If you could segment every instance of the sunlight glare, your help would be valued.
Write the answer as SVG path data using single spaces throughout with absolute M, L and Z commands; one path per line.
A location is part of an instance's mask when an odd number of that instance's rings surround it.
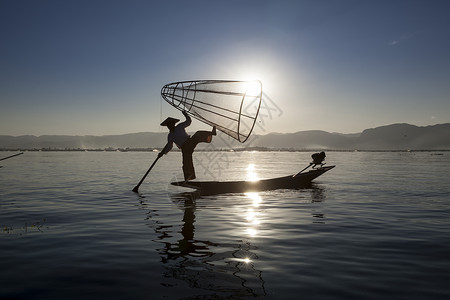
M 257 234 L 257 230 L 253 228 L 248 228 L 246 231 L 246 233 L 252 237 L 255 237 Z
M 253 209 L 251 208 L 249 208 L 246 216 L 247 221 L 252 222 L 255 218 L 255 213 Z
M 249 164 L 247 168 L 247 181 L 259 181 L 259 178 L 255 171 L 255 165 L 253 164 Z
M 248 192 L 244 194 L 248 197 L 248 198 L 252 200 L 252 206 L 248 207 L 245 216 L 246 221 L 249 223 L 247 223 L 248 229 L 247 227 L 246 232 L 249 236 L 253 237 L 257 236 L 258 232 L 256 229 L 257 226 L 261 224 L 261 220 L 260 222 L 259 217 L 260 212 L 258 212 L 256 208 L 260 206 L 259 205 L 262 201 L 261 196 L 256 192 Z M 250 164 L 248 169 L 252 170 L 255 166 Z
M 252 203 L 253 207 L 259 207 L 259 206 L 262 201 L 262 199 L 258 192 L 248 192 L 244 194 L 254 202 Z
M 261 89 L 262 89 L 261 85 L 259 81 L 250 81 L 246 83 L 246 95 L 249 96 L 259 96 L 261 93 Z
M 260 222 L 257 218 L 257 214 L 254 210 L 253 208 L 249 208 L 247 212 L 246 217 L 247 221 L 254 225 L 259 225 L 260 223 Z

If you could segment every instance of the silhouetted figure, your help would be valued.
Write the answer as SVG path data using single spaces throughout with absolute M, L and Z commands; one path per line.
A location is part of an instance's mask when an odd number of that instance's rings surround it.
M 174 125 L 180 120 L 169 117 L 159 125 L 163 126 L 167 126 L 169 130 L 168 141 L 164 148 L 158 155 L 158 157 L 168 153 L 172 148 L 174 142 L 182 152 L 182 157 L 184 178 L 186 181 L 195 179 L 196 177 L 192 157 L 194 150 L 198 143 L 203 142 L 210 143 L 213 135 L 216 135 L 216 130 L 215 125 L 211 131 L 197 131 L 193 136 L 189 136 L 186 132 L 185 128 L 191 124 L 191 119 L 187 112 L 183 110 L 183 114 L 187 120 L 177 125 Z

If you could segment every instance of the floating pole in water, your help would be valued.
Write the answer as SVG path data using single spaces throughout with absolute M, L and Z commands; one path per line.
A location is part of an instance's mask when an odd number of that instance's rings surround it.
M 0 159 L 0 161 L 8 159 L 13 157 L 18 156 L 23 154 L 23 152 L 16 154 L 6 157 Z

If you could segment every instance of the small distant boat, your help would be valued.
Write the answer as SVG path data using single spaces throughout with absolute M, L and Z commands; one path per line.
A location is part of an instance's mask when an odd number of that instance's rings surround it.
M 196 190 L 203 195 L 209 195 L 229 193 L 255 192 L 260 191 L 282 189 L 292 189 L 306 187 L 317 177 L 334 168 L 336 166 L 322 166 L 304 173 L 302 169 L 302 171 L 294 175 L 285 176 L 281 177 L 251 181 L 183 181 L 173 182 L 170 184 L 177 186 L 191 188 Z

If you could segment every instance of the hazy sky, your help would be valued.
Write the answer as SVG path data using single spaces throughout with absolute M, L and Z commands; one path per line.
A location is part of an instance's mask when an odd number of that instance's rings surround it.
M 0 134 L 13 135 L 71 134 L 96 135 L 165 130 L 158 125 L 168 114 L 181 119 L 181 114 L 171 109 L 160 97 L 160 89 L 164 84 L 175 81 L 201 79 L 261 79 L 267 98 L 257 132 L 292 132 L 315 129 L 333 132 L 351 133 L 382 125 L 404 122 L 422 126 L 450 122 L 450 1 L 362 1 L 315 1 L 229 1 L 116 1 L 108 0 L 70 1 L 0 0 Z M 198 122 L 192 129 L 205 127 Z

